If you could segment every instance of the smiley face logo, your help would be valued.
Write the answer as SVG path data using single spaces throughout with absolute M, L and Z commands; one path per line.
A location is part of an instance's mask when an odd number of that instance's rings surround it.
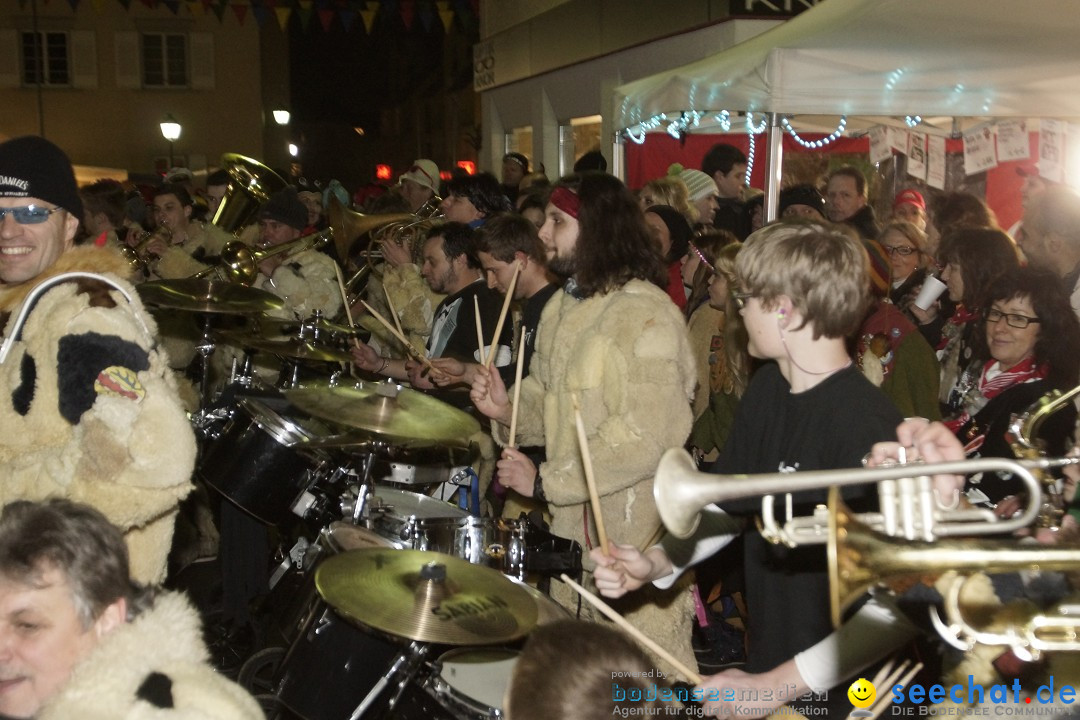
M 859 678 L 849 687 L 847 695 L 852 705 L 858 708 L 866 708 L 873 704 L 876 697 L 876 688 L 872 683 L 864 678 Z

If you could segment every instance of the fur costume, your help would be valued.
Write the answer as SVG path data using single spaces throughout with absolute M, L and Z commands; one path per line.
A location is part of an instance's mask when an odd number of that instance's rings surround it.
M 382 281 L 383 289 L 393 303 L 406 336 L 415 347 L 421 348 L 425 347 L 432 328 L 435 309 L 446 296 L 432 291 L 420 274 L 418 266 L 412 263 L 406 263 L 396 267 L 385 265 Z M 382 293 L 369 293 L 370 303 L 386 317 L 390 318 L 389 311 Z M 384 347 L 389 347 L 400 352 L 400 343 L 379 332 L 380 341 Z
M 209 266 L 200 260 L 219 257 L 226 243 L 237 239 L 226 231 L 214 225 L 196 221 L 188 223 L 187 236 L 180 244 L 169 247 L 154 266 L 155 279 L 172 279 L 187 278 L 203 270 Z
M 123 283 L 136 301 L 128 303 L 118 292 L 96 281 L 81 280 L 56 285 L 40 297 L 23 328 L 21 337 L 0 369 L 0 394 L 10 406 L 0 414 L 0 473 L 4 478 L 0 502 L 60 496 L 92 505 L 126 533 L 133 578 L 142 583 L 160 582 L 164 577 L 179 500 L 188 493 L 195 459 L 194 433 L 181 406 L 165 357 L 155 344 L 156 328 L 131 286 Z M 9 313 L 4 334 L 9 335 L 13 318 L 29 291 L 47 277 L 74 270 L 107 274 L 116 280 L 130 271 L 125 260 L 113 250 L 79 246 L 64 253 L 52 267 L 34 281 L 0 289 L 0 311 Z
M 544 445 L 548 459 L 538 468 L 552 515 L 552 533 L 581 542 L 586 549 L 596 545 L 597 538 L 578 444 L 572 394 L 579 400 L 607 533 L 614 542 L 643 546 L 661 527 L 652 492 L 653 476 L 661 455 L 669 448 L 684 445 L 693 422 L 690 400 L 696 381 L 696 368 L 683 317 L 661 288 L 635 279 L 616 291 L 580 300 L 559 292 L 546 305 L 540 323 L 529 375 L 522 382 L 518 412 L 518 441 L 522 446 Z M 692 575 L 668 591 L 648 587 L 614 604 L 636 626 L 691 666 L 695 663 L 690 644 L 692 601 L 688 588 Z M 554 598 L 568 607 L 577 607 L 578 597 L 558 582 L 552 588 Z M 495 422 L 496 441 L 505 444 L 507 428 Z M 585 580 L 594 589 L 590 571 Z
M 197 613 L 184 596 L 175 592 L 158 595 L 153 606 L 108 634 L 74 670 L 68 683 L 42 709 L 36 720 L 252 720 L 261 720 L 263 715 L 256 701 L 242 688 L 214 671 L 208 664 L 209 655 L 203 642 Z
M 287 259 L 275 269 L 269 277 L 260 272 L 254 284 L 258 288 L 272 293 L 285 301 L 284 307 L 273 314 L 288 318 L 306 318 L 319 309 L 327 319 L 334 318 L 342 309 L 341 293 L 338 286 L 334 260 L 327 255 L 316 250 L 307 250 Z

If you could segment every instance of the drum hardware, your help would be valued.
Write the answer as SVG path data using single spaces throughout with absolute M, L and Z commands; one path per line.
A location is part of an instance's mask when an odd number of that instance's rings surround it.
M 315 572 L 316 589 L 327 603 L 352 622 L 410 640 L 451 645 L 486 645 L 510 642 L 526 635 L 536 624 L 538 613 L 537 605 L 528 594 L 497 571 L 449 555 L 412 550 L 364 549 L 327 558 Z
M 300 536 L 296 542 L 272 574 L 269 581 L 269 590 L 273 589 L 289 570 L 294 568 L 298 571 L 302 572 L 314 566 L 322 553 L 322 549 L 318 544 L 309 542 L 306 537 Z
M 350 716 L 349 720 L 358 720 L 371 706 L 396 677 L 400 676 L 397 690 L 387 705 L 387 712 L 392 711 L 397 705 L 405 689 L 415 677 L 428 650 L 426 645 L 414 641 L 396 657 L 389 669 L 376 683 Z

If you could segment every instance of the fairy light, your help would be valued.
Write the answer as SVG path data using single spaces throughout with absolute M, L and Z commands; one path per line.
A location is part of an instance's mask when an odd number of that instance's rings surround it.
M 916 115 L 914 116 L 908 115 L 904 118 L 906 125 L 910 128 L 914 128 L 921 124 L 922 120 L 921 116 Z
M 746 125 L 749 137 L 749 148 L 747 164 L 744 180 L 744 185 L 750 185 L 754 165 L 756 145 L 755 139 L 755 135 L 765 131 L 767 124 L 767 115 L 762 121 L 759 126 L 755 127 L 753 123 L 753 112 L 749 112 L 746 116 Z
M 821 148 L 833 142 L 841 137 L 846 127 L 846 116 L 841 116 L 837 127 L 834 131 L 824 138 L 812 141 L 808 141 L 802 138 L 795 130 L 786 116 L 781 119 L 781 125 L 786 132 L 797 142 L 804 147 L 810 149 L 816 149 Z

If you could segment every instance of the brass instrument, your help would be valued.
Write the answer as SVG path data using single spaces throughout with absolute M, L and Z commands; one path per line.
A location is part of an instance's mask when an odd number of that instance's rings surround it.
M 1042 488 L 1032 471 L 1080 463 L 1080 458 L 1016 460 L 1001 458 L 987 458 L 932 464 L 917 463 L 874 468 L 724 476 L 697 471 L 690 454 L 680 448 L 672 448 L 664 454 L 657 468 L 654 484 L 654 496 L 661 520 L 675 537 L 688 538 L 697 527 L 701 510 L 707 505 L 746 497 L 763 496 L 763 536 L 773 542 L 793 546 L 824 543 L 827 539 L 828 527 L 827 509 L 821 505 L 809 517 L 790 517 L 790 501 L 787 520 L 781 525 L 773 516 L 773 495 L 839 486 L 878 483 L 879 511 L 857 516 L 861 522 L 888 536 L 929 541 L 948 536 L 1008 533 L 1030 526 L 1038 514 Z M 934 497 L 931 476 L 941 474 L 967 474 L 988 471 L 1006 471 L 1022 479 L 1032 500 L 1019 516 L 1007 519 L 996 517 L 989 509 L 971 508 L 942 509 Z
M 834 626 L 839 626 L 842 612 L 871 587 L 882 586 L 899 591 L 921 576 L 940 574 L 950 570 L 966 575 L 977 572 L 999 573 L 1026 570 L 1071 570 L 1080 567 L 1080 546 L 1020 544 L 1013 540 L 964 539 L 931 543 L 899 539 L 882 534 L 860 522 L 840 501 L 838 487 L 829 491 L 829 522 L 827 552 L 830 581 L 830 604 Z M 976 630 L 964 620 L 960 607 L 960 593 L 965 576 L 944 592 L 945 609 L 951 625 L 946 626 L 935 616 L 935 624 L 950 644 L 961 638 L 965 648 L 976 644 L 1008 646 L 1035 660 L 1041 651 L 1080 649 L 1080 608 L 1070 605 L 1059 607 L 1059 614 L 1040 614 L 1030 619 L 1027 625 L 998 633 Z
M 381 227 L 397 222 L 415 219 L 412 214 L 404 213 L 377 215 L 365 214 L 350 210 L 341 203 L 335 195 L 331 194 L 327 214 L 329 225 L 335 232 L 335 248 L 338 257 L 343 264 L 348 260 L 352 246 L 357 240 Z
M 266 202 L 272 194 L 286 187 L 288 183 L 272 170 L 256 160 L 238 154 L 228 153 L 221 157 L 220 166 L 229 174 L 230 180 L 220 204 L 212 220 L 213 224 L 233 234 L 246 226 L 253 220 L 262 204 Z
M 1043 422 L 1051 415 L 1068 405 L 1080 392 L 1080 385 L 1064 393 L 1056 389 L 1038 399 L 1019 416 L 1013 416 L 1007 434 L 1007 438 L 1014 453 L 1018 458 L 1033 459 L 1041 457 L 1044 453 L 1036 438 Z M 1037 475 L 1043 487 L 1043 500 L 1037 522 L 1038 527 L 1058 527 L 1066 509 L 1066 503 L 1061 493 L 1057 479 L 1047 472 L 1039 472 Z
M 167 225 L 160 225 L 152 231 L 148 231 L 141 234 L 137 243 L 134 247 L 125 243 L 119 244 L 119 250 L 134 271 L 148 277 L 152 272 L 152 265 L 159 258 L 146 250 L 149 243 L 155 239 L 161 239 L 167 244 L 171 243 L 172 231 Z
M 240 241 L 232 241 L 226 244 L 222 250 L 218 264 L 207 268 L 191 277 L 202 278 L 217 274 L 232 282 L 249 286 L 259 274 L 259 264 L 268 257 L 284 253 L 289 257 L 310 250 L 320 248 L 332 239 L 335 234 L 333 230 L 329 229 L 308 235 L 286 243 L 265 248 L 253 248 Z

